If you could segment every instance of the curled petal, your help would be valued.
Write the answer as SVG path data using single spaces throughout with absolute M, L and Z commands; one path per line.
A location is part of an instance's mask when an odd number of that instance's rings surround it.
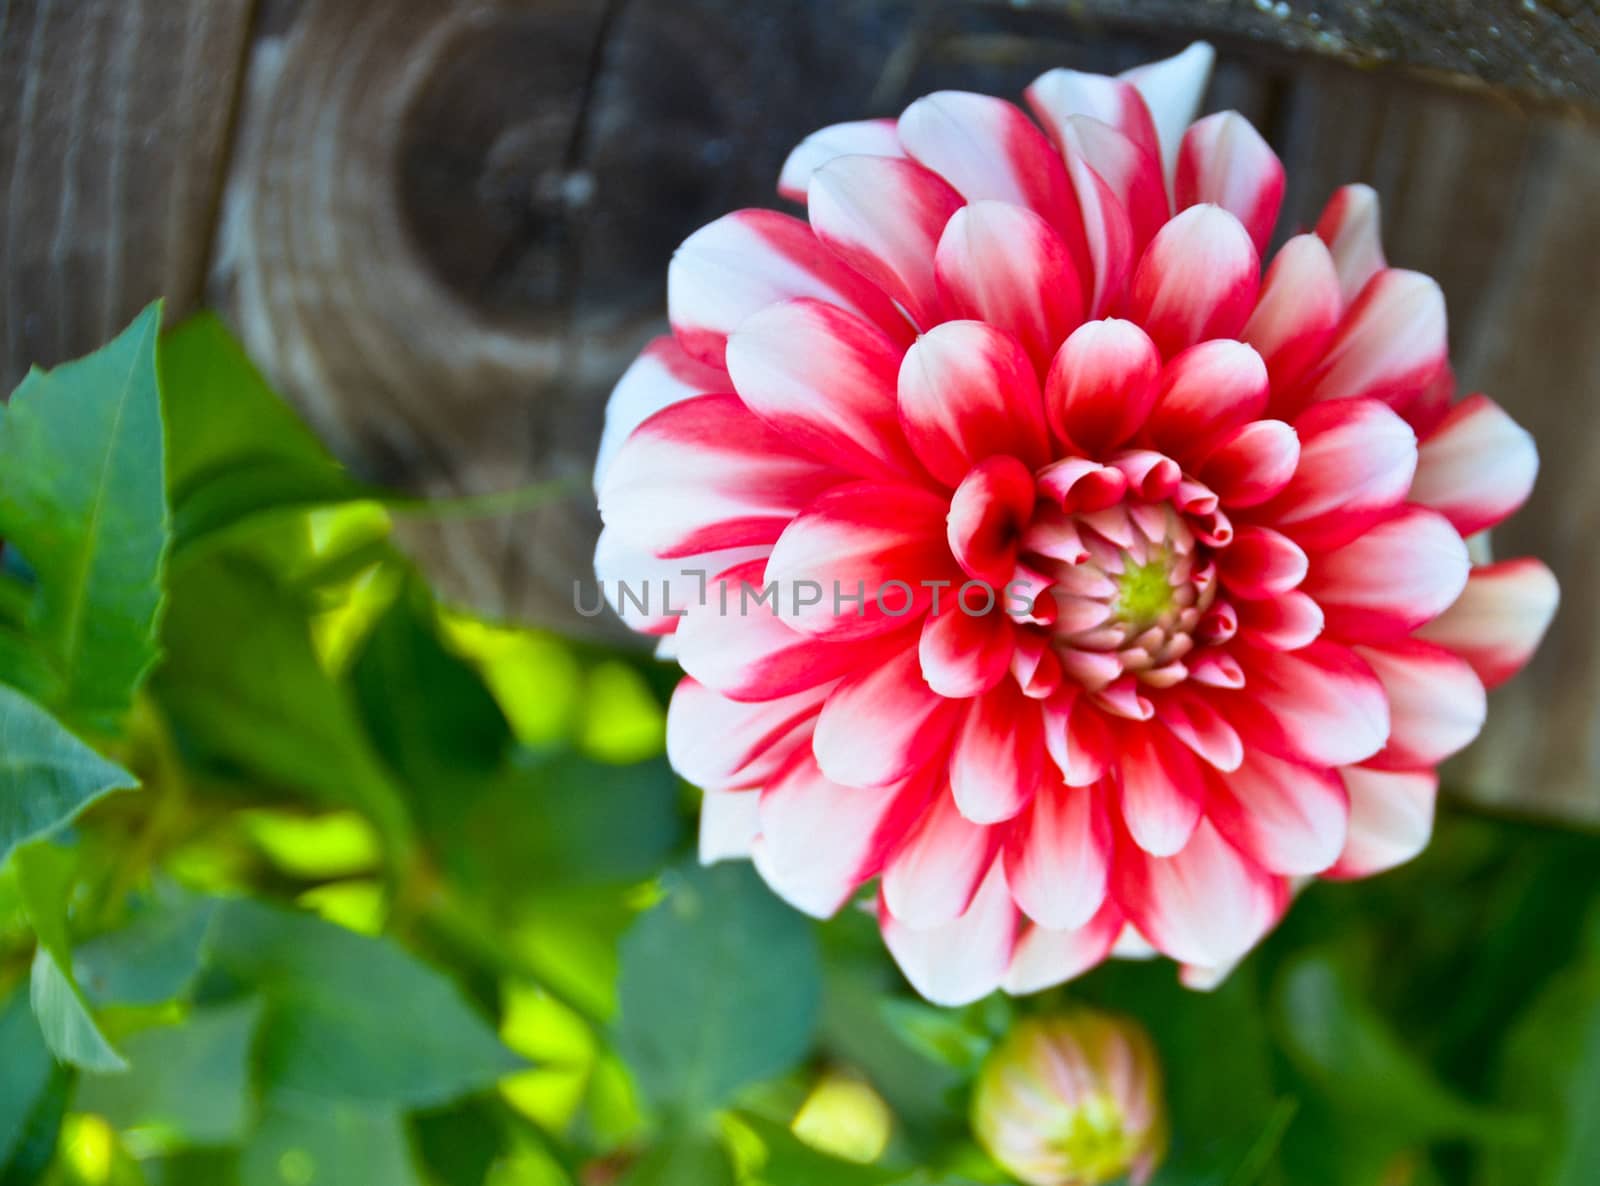
M 1299 381 L 1322 356 L 1339 323 L 1343 307 L 1334 262 L 1325 245 L 1315 235 L 1305 234 L 1290 239 L 1277 253 L 1269 267 L 1255 308 L 1240 334 L 1242 339 L 1256 348 L 1267 365 L 1274 397 L 1271 413 L 1285 418 L 1299 412 Z
M 711 365 L 722 366 L 725 340 L 750 315 L 772 304 L 804 296 L 832 303 L 864 317 L 902 345 L 911 341 L 913 329 L 886 294 L 823 247 L 805 222 L 787 215 L 765 210 L 743 210 L 722 217 L 691 235 L 677 250 L 668 268 L 668 312 L 675 336 L 689 354 Z
M 1285 171 L 1280 161 L 1249 121 L 1235 111 L 1212 114 L 1194 123 L 1184 134 L 1179 151 L 1174 182 L 1176 203 L 1179 210 L 1200 203 L 1213 203 L 1229 211 L 1246 227 L 1258 253 L 1264 252 L 1281 207 L 1285 185 Z
M 1349 878 L 1363 877 L 1390 869 L 1411 859 L 1424 849 L 1431 835 L 1438 784 L 1437 774 L 1432 771 L 1386 772 L 1353 765 L 1339 772 L 1349 793 L 1350 809 L 1347 840 L 1337 863 L 1323 874 L 1327 877 Z
M 1466 659 L 1487 688 L 1494 689 L 1521 669 L 1537 647 L 1555 613 L 1559 600 L 1559 588 L 1553 575 L 1543 563 L 1529 557 L 1473 568 L 1459 598 L 1441 615 L 1418 630 L 1417 636 L 1445 647 Z
M 1081 696 L 1062 694 L 1046 702 L 1044 715 L 1045 739 L 1048 752 L 1067 787 L 1087 787 L 1101 780 L 1114 757 L 1116 742 L 1100 713 Z
M 965 698 L 977 696 L 995 687 L 1010 669 L 1014 647 L 1014 629 L 1008 616 L 994 613 L 978 615 L 953 605 L 944 612 L 930 614 L 925 618 L 919 639 L 918 653 L 923 677 L 935 692 L 948 698 Z M 981 606 L 982 602 L 974 598 L 974 605 Z
M 1538 470 L 1538 455 L 1532 437 L 1489 398 L 1478 393 L 1457 404 L 1419 447 L 1418 466 L 1408 498 L 1442 513 L 1464 537 L 1498 523 L 1519 508 L 1531 492 Z
M 1303 588 L 1324 610 L 1328 630 L 1349 639 L 1378 640 L 1399 637 L 1438 616 L 1454 602 L 1465 587 L 1470 567 L 1466 545 L 1454 528 L 1439 514 L 1417 507 L 1408 507 L 1351 542 L 1319 556 Z
M 1016 568 L 1018 549 L 1035 500 L 1033 476 L 1023 464 L 1009 456 L 994 456 L 979 464 L 965 478 L 952 496 L 945 530 L 951 552 L 968 576 L 996 588 L 1005 587 Z
M 1259 258 L 1247 231 L 1233 215 L 1215 205 L 1190 206 L 1169 221 L 1150 243 L 1134 271 L 1129 290 L 1129 316 L 1144 328 L 1166 358 L 1204 339 L 1237 337 L 1254 307 L 1259 284 Z
M 1362 184 L 1351 184 L 1337 190 L 1324 209 L 1316 225 L 1316 235 L 1328 245 L 1335 264 L 1343 302 L 1349 305 L 1375 275 L 1384 269 L 1386 264 L 1381 242 L 1379 199 L 1372 187 Z
M 1268 501 L 1284 490 L 1293 477 L 1301 456 L 1299 435 L 1293 427 L 1277 420 L 1256 420 L 1221 437 L 1198 467 L 1198 476 L 1223 504 L 1231 508 L 1248 508 Z
M 1045 752 L 1040 710 L 1009 680 L 970 702 L 953 741 L 950 768 L 950 781 L 954 802 L 965 818 L 979 824 L 1000 823 L 1013 818 L 1028 804 L 1045 779 Z
M 808 209 L 810 222 L 819 239 L 839 257 L 898 301 L 920 327 L 929 328 L 943 318 L 933 267 L 935 249 L 952 214 L 964 204 L 961 197 L 936 174 L 908 160 L 876 156 L 839 156 L 818 170 L 811 179 Z
M 1252 525 L 1244 525 L 1238 529 L 1231 545 L 1217 555 L 1218 571 L 1223 584 L 1241 599 L 1274 599 L 1298 587 L 1307 575 L 1309 560 L 1304 551 L 1284 535 L 1271 529 Z
M 1126 213 L 1130 233 L 1129 252 L 1136 257 L 1170 216 L 1170 206 L 1159 157 L 1117 129 L 1094 118 L 1078 114 L 1051 130 L 1069 166 L 1069 171 L 1081 196 L 1087 178 L 1071 164 L 1079 161 L 1104 182 L 1117 207 Z M 1090 209 L 1084 205 L 1086 227 L 1089 223 Z
M 1143 424 L 1158 395 L 1156 384 L 1161 359 L 1151 338 L 1134 323 L 1115 318 L 1083 324 L 1068 337 L 1057 354 L 1046 380 L 1044 396 L 1047 419 L 1058 437 L 1093 453 L 1102 453 L 1122 443 Z
M 1147 423 L 1152 440 L 1167 452 L 1185 459 L 1203 455 L 1208 444 L 1218 435 L 1237 430 L 1259 418 L 1268 401 L 1268 372 L 1261 358 L 1251 346 L 1228 338 L 1197 343 L 1171 360 L 1160 374 L 1158 399 Z
M 1280 651 L 1298 650 L 1319 638 L 1325 626 L 1325 619 L 1322 609 L 1311 597 L 1297 589 L 1272 598 L 1260 600 L 1241 600 L 1237 607 L 1240 635 L 1257 646 Z
M 887 157 L 904 157 L 904 150 L 900 145 L 895 121 L 891 119 L 868 119 L 831 125 L 808 135 L 787 157 L 781 170 L 777 189 L 782 196 L 801 203 L 806 201 L 809 184 L 815 171 L 837 157 L 848 155 L 867 155 Z
M 919 994 L 934 1004 L 953 1007 L 972 1003 L 997 990 L 1010 964 L 1016 940 L 1017 912 L 1007 887 L 1001 861 L 996 860 L 965 913 L 954 921 L 929 929 L 916 930 L 897 918 L 880 902 L 880 924 L 886 944 L 904 975 Z
M 1156 717 L 1180 740 L 1209 765 L 1223 772 L 1235 771 L 1244 759 L 1244 747 L 1238 733 L 1208 698 L 1189 689 L 1180 687 L 1155 698 Z

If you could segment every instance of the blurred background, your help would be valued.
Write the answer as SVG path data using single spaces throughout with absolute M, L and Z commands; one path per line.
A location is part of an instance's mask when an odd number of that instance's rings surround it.
M 1544 468 L 1532 501 L 1495 539 L 1498 551 L 1543 556 L 1561 579 L 1565 604 L 1532 668 L 1492 698 L 1486 735 L 1451 767 L 1437 842 L 1414 866 L 1362 886 L 1317 886 L 1219 994 L 1181 993 L 1168 967 L 1127 964 L 1098 971 L 1070 993 L 1139 1017 L 1166 1064 L 1174 1150 L 1157 1183 L 1223 1186 L 1577 1186 L 1600 1181 L 1600 688 L 1600 465 L 1600 10 L 1589 0 L 1044 0 L 1024 4 L 844 0 L 0 0 L 0 388 L 105 344 L 159 296 L 170 333 L 161 360 L 174 531 L 159 668 L 105 748 L 145 783 L 96 805 L 51 853 L 71 929 L 69 964 L 115 1058 L 60 1066 L 31 1027 L 27 973 L 40 923 L 14 866 L 0 872 L 0 1182 L 223 1186 L 721 1186 L 922 1186 L 1010 1180 L 973 1145 L 964 1112 L 974 1070 L 1016 1018 L 1009 1001 L 941 1013 L 909 998 L 861 914 L 816 927 L 776 906 L 744 868 L 694 868 L 694 795 L 662 758 L 663 706 L 676 674 L 572 605 L 599 527 L 587 483 L 609 386 L 664 319 L 665 264 L 682 237 L 729 208 L 771 204 L 782 158 L 806 132 L 950 86 L 1012 96 L 1052 65 L 1114 73 L 1205 36 L 1219 52 L 1207 110 L 1237 108 L 1259 126 L 1289 170 L 1281 239 L 1309 225 L 1337 185 L 1364 180 L 1381 193 L 1388 259 L 1440 279 L 1462 390 L 1487 390 L 1536 435 Z M 467 501 L 554 480 L 578 492 L 513 512 Z

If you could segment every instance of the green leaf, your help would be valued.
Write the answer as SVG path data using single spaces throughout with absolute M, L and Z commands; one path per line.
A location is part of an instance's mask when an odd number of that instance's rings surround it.
M 40 707 L 15 690 L 0 685 L 0 865 L 17 846 L 52 833 L 73 819 L 85 806 L 114 789 L 137 787 L 135 777 L 97 754 Z
M 378 1186 L 422 1186 L 401 1116 L 394 1109 L 273 1098 L 260 1125 L 243 1150 L 239 1166 L 240 1186 L 351 1186 L 368 1183 Z
M 765 1159 L 753 1175 L 767 1186 L 812 1186 L 816 1183 L 825 1183 L 829 1186 L 886 1186 L 905 1177 L 905 1171 L 847 1161 L 829 1155 L 800 1140 L 785 1126 L 766 1118 L 748 1113 L 741 1113 L 738 1119 L 759 1137 L 765 1150 Z
M 391 942 L 359 935 L 311 916 L 283 911 L 256 902 L 236 901 L 221 906 L 213 927 L 209 950 L 212 967 L 246 990 L 260 993 L 267 1006 L 256 1051 L 264 1082 L 275 1091 L 290 1091 L 317 1098 L 412 1107 L 436 1106 L 493 1083 L 502 1075 L 525 1068 L 463 998 L 454 984 Z
M 131 1033 L 123 1042 L 123 1052 L 132 1069 L 116 1076 L 85 1075 L 80 1082 L 74 1109 L 100 1114 L 119 1129 L 137 1128 L 149 1130 L 167 1145 L 228 1145 L 243 1141 L 252 1118 L 249 1053 L 262 1006 L 258 1000 L 249 999 L 215 1008 L 194 1010 L 181 1024 Z
M 783 1072 L 803 1057 L 810 1045 L 820 1005 L 820 968 L 814 935 L 807 921 L 772 895 L 747 865 L 726 864 L 709 868 L 687 867 L 668 877 L 666 899 L 639 919 L 622 941 L 617 1034 L 619 1048 L 646 1094 L 667 1114 L 689 1117 L 719 1106 L 744 1084 Z
M 39 940 L 31 969 L 30 1000 L 45 1042 L 59 1061 L 87 1070 L 109 1073 L 126 1070 L 127 1063 L 100 1031 L 73 976 L 66 912 L 76 862 L 72 853 L 41 841 L 18 850 L 14 858 L 23 906 Z
M 736 1177 L 726 1152 L 712 1135 L 696 1133 L 677 1135 L 651 1149 L 636 1163 L 622 1180 L 623 1186 L 734 1186 Z
M 203 950 L 217 905 L 216 900 L 189 893 L 167 883 L 158 883 L 153 897 L 133 917 L 129 925 L 105 933 L 77 947 L 74 953 L 74 968 L 80 986 L 94 1002 L 127 1005 L 157 1005 L 185 995 L 201 969 Z
M 160 370 L 167 417 L 169 474 L 176 548 L 181 548 L 265 512 L 322 505 L 372 496 L 367 489 L 351 478 L 286 402 L 271 389 L 217 317 L 202 312 L 167 334 L 162 342 Z
M 58 1068 L 47 1047 L 31 1011 L 26 992 L 14 991 L 0 1008 L 0 1133 L 0 1186 L 35 1181 L 28 1173 L 41 1170 L 54 1150 L 53 1138 L 41 1161 L 36 1145 L 41 1141 L 41 1129 L 52 1138 L 65 1106 L 66 1070 Z
M 153 304 L 122 335 L 92 355 L 47 372 L 34 370 L 22 381 L 0 419 L 0 536 L 20 551 L 39 580 L 27 631 L 53 672 L 50 687 L 27 687 L 70 718 L 110 732 L 157 656 L 156 631 L 162 596 L 162 572 L 169 534 L 156 354 L 160 309 Z

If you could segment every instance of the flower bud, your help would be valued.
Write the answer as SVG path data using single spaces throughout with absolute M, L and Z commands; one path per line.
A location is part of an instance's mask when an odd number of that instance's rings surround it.
M 1136 1186 L 1148 1180 L 1166 1151 L 1167 1130 L 1159 1061 L 1147 1033 L 1132 1019 L 1081 1009 L 1061 1015 L 1029 1019 L 1019 1024 L 991 1054 L 979 1073 L 972 1106 L 972 1126 L 979 1141 L 999 1165 L 1028 1186 L 1095 1186 L 1126 1176 Z

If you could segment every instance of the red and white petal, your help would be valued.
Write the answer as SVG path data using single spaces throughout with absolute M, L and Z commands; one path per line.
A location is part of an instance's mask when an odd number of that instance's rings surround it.
M 938 794 L 906 839 L 889 858 L 882 877 L 883 900 L 893 917 L 917 931 L 940 926 L 957 919 L 967 910 L 996 857 L 1004 831 L 970 821 L 962 815 L 950 794 Z
M 965 914 L 950 923 L 918 931 L 897 918 L 880 902 L 880 924 L 885 941 L 903 974 L 920 995 L 933 1004 L 950 1007 L 967 1005 L 988 995 L 999 987 L 1012 958 L 1016 938 L 1017 912 L 1007 887 L 1001 862 L 997 859 Z
M 841 786 L 825 777 L 808 754 L 802 754 L 760 794 L 759 815 L 760 833 L 752 845 L 751 858 L 767 884 L 791 905 L 813 917 L 826 918 L 837 912 L 864 881 L 878 875 L 890 851 L 919 813 L 927 799 L 926 783 L 867 788 Z
M 1387 696 L 1373 671 L 1349 648 L 1322 639 L 1294 652 L 1277 652 L 1253 648 L 1234 648 L 1246 674 L 1246 688 L 1229 698 L 1225 712 L 1244 736 L 1247 747 L 1258 744 L 1314 765 L 1337 766 L 1362 761 L 1378 752 L 1388 739 L 1390 724 Z
M 1204 776 L 1191 751 L 1163 725 L 1138 722 L 1119 730 L 1120 751 L 1117 759 L 1120 814 L 1130 835 L 1140 848 L 1153 855 L 1169 856 L 1179 851 L 1189 840 L 1201 816 L 1205 795 Z
M 1241 600 L 1235 605 L 1241 637 L 1256 645 L 1278 651 L 1298 650 L 1320 637 L 1326 625 L 1323 612 L 1314 599 L 1298 589 L 1273 598 L 1262 600 Z
M 810 134 L 790 152 L 782 167 L 777 188 L 781 196 L 804 204 L 811 179 L 816 170 L 838 157 L 848 155 L 866 155 L 886 157 L 904 157 L 904 150 L 900 144 L 895 119 L 869 119 L 830 125 Z
M 1099 456 L 1127 440 L 1144 422 L 1159 393 L 1156 384 L 1161 362 L 1156 346 L 1142 328 L 1127 320 L 1108 319 L 1083 324 L 1066 339 L 1056 356 L 1047 377 L 1044 394 L 1047 421 L 1060 439 Z
M 1163 953 L 1184 963 L 1210 967 L 1227 965 L 1249 950 L 1277 921 L 1289 902 L 1287 885 L 1225 841 L 1212 823 L 1202 820 L 1184 850 L 1166 859 L 1149 855 L 1125 837 L 1119 839 L 1113 870 L 1112 893 L 1138 932 Z
M 1159 396 L 1146 424 L 1151 438 L 1159 448 L 1183 460 L 1200 457 L 1220 434 L 1237 430 L 1260 417 L 1268 401 L 1268 372 L 1262 359 L 1252 347 L 1236 340 L 1218 339 L 1199 343 L 1176 356 L 1164 367 L 1158 384 Z
M 1374 278 L 1349 307 L 1317 366 L 1307 378 L 1310 401 L 1367 398 L 1381 399 L 1404 414 L 1422 397 L 1447 360 L 1447 325 L 1444 297 L 1436 281 L 1421 273 L 1389 268 Z
M 808 217 L 819 239 L 843 260 L 896 299 L 924 330 L 944 319 L 933 267 L 935 250 L 950 218 L 963 204 L 963 198 L 938 175 L 910 160 L 870 156 L 849 156 L 837 158 L 814 173 L 809 193 Z
M 962 722 L 955 731 L 950 760 L 950 782 L 954 803 L 965 818 L 977 824 L 997 824 L 1016 817 L 1045 783 L 1054 786 L 1059 781 L 1052 767 L 1048 774 L 1040 707 L 1024 695 L 1014 682 L 1007 681 L 968 703 Z
M 1322 875 L 1331 878 L 1358 878 L 1385 871 L 1412 859 L 1425 848 L 1431 836 L 1439 778 L 1434 771 L 1387 772 L 1351 765 L 1340 772 L 1349 795 L 1350 811 L 1347 841 L 1338 862 Z
M 598 496 L 601 517 L 623 542 L 669 559 L 728 548 L 772 544 L 795 515 L 825 490 L 845 477 L 793 445 L 786 435 L 757 418 L 736 395 L 705 395 L 676 403 L 644 421 L 622 446 L 602 480 Z
M 1349 543 L 1318 556 L 1302 587 L 1324 610 L 1328 631 L 1345 638 L 1365 641 L 1398 638 L 1444 612 L 1464 590 L 1471 565 L 1465 542 L 1445 518 L 1421 507 L 1407 507 Z
M 1072 117 L 1053 132 L 1081 196 L 1083 175 L 1070 164 L 1079 161 L 1105 182 L 1117 206 L 1126 213 L 1129 225 L 1131 254 L 1135 259 L 1170 216 L 1171 208 L 1159 155 L 1144 148 L 1112 126 L 1084 115 Z
M 1062 930 L 1036 925 L 1029 927 L 1018 941 L 1002 986 L 1008 994 L 1021 996 L 1059 985 L 1097 966 L 1109 956 L 1124 926 L 1124 916 L 1119 906 L 1108 898 L 1092 919 L 1078 927 Z
M 1109 183 L 1090 167 L 1081 153 L 1069 147 L 1064 158 L 1077 206 L 1076 219 L 1072 227 L 1081 231 L 1083 244 L 1079 273 L 1087 282 L 1084 293 L 1088 316 L 1105 317 L 1120 300 L 1135 258 L 1133 229 L 1130 215 Z
M 846 677 L 825 701 L 813 738 L 813 748 L 821 769 L 833 780 L 852 786 L 881 786 L 903 779 L 943 758 L 951 731 L 960 716 L 960 704 L 935 694 L 922 678 L 914 644 L 902 652 Z
M 1232 844 L 1272 874 L 1311 875 L 1327 869 L 1338 859 L 1345 845 L 1350 808 L 1346 789 L 1334 770 L 1290 761 L 1259 751 L 1251 751 L 1237 771 L 1213 778 L 1207 817 Z
M 1250 234 L 1258 254 L 1264 252 L 1278 217 L 1285 189 L 1285 172 L 1280 160 L 1248 120 L 1235 111 L 1212 114 L 1192 124 L 1183 135 L 1175 170 L 1175 203 L 1179 210 L 1200 203 L 1214 203 L 1237 217 Z
M 1559 603 L 1559 588 L 1554 576 L 1543 563 L 1530 557 L 1474 567 L 1459 598 L 1442 615 L 1417 630 L 1417 637 L 1439 644 L 1461 656 L 1472 666 L 1486 687 L 1492 689 L 1507 680 L 1525 665 L 1544 635 Z
M 1388 744 L 1366 764 L 1383 769 L 1429 769 L 1464 748 L 1478 736 L 1486 716 L 1486 694 L 1482 683 L 1466 660 L 1441 647 L 1414 639 L 1404 639 L 1378 647 L 1357 647 L 1357 651 L 1382 681 L 1390 703 L 1391 732 Z
M 739 702 L 723 697 L 690 677 L 680 681 L 670 701 L 666 723 L 666 751 L 672 767 L 685 780 L 706 789 L 755 787 L 766 781 L 793 757 L 795 749 L 808 742 L 812 725 L 831 686 L 825 683 L 787 696 L 760 702 Z
M 729 338 L 726 353 L 728 369 L 741 399 L 756 415 L 822 461 L 863 477 L 916 481 L 922 473 L 900 431 L 895 389 L 901 350 L 871 324 L 836 306 L 803 298 L 770 306 L 747 319 Z
M 945 534 L 954 558 L 968 576 L 998 589 L 1006 585 L 1016 570 L 1018 549 L 1035 502 L 1033 474 L 1012 456 L 993 456 L 976 466 L 951 496 Z
M 662 335 L 652 340 L 619 379 L 607 402 L 604 428 L 597 454 L 593 479 L 596 492 L 613 456 L 630 434 L 646 419 L 665 408 L 699 394 L 732 392 L 732 381 L 722 367 L 712 367 L 688 355 L 671 335 Z
M 898 373 L 898 413 L 906 440 L 929 473 L 947 486 L 956 487 L 977 463 L 1000 454 L 1018 458 L 1030 468 L 1040 468 L 1049 458 L 1049 442 L 1040 389 L 1032 363 L 1017 340 L 1001 330 L 977 321 L 952 321 L 936 327 L 921 336 L 905 354 Z
M 1351 184 L 1338 189 L 1325 207 L 1316 225 L 1316 235 L 1328 245 L 1336 267 L 1342 298 L 1345 304 L 1351 303 L 1371 279 L 1386 267 L 1381 241 L 1379 199 L 1372 187 L 1362 184 Z
M 1281 492 L 1292 480 L 1300 459 L 1300 439 L 1293 426 L 1277 420 L 1257 420 L 1220 438 L 1197 468 L 1197 476 L 1228 508 L 1247 508 L 1266 502 Z
M 597 541 L 594 563 L 597 582 L 607 603 L 630 628 L 646 634 L 666 634 L 675 630 L 692 605 L 697 604 L 710 577 L 737 564 L 767 556 L 770 546 L 731 549 L 665 560 L 629 542 L 613 527 L 604 527 Z
M 1159 163 L 1160 146 L 1155 125 L 1147 105 L 1136 87 L 1125 79 L 1061 68 L 1046 71 L 1026 88 L 1024 94 L 1029 107 L 1047 130 L 1060 141 L 1062 127 L 1075 117 L 1088 117 L 1111 127 Z
M 993 96 L 943 90 L 914 101 L 899 118 L 898 129 L 901 142 L 911 156 L 940 175 L 969 202 L 993 199 L 1027 207 L 1068 234 L 1075 223 L 1071 190 L 1063 162 L 1039 128 L 1015 105 Z
M 1165 175 L 1172 179 L 1183 132 L 1193 121 L 1209 81 L 1215 54 L 1208 42 L 1194 42 L 1177 55 L 1123 72 L 1119 78 L 1132 83 L 1138 90 L 1151 114 L 1158 136 Z
M 759 812 L 761 793 L 751 790 L 726 791 L 707 788 L 702 797 L 698 834 L 698 859 L 702 865 L 710 865 L 725 860 L 750 858 L 753 844 L 759 832 Z
M 1329 549 L 1354 539 L 1379 520 L 1390 515 L 1404 503 L 1416 468 L 1417 448 L 1414 431 L 1395 412 L 1375 400 L 1333 402 L 1308 408 L 1295 422 L 1300 444 L 1300 462 L 1291 481 L 1260 515 L 1309 550 Z
M 784 602 L 787 623 L 803 633 L 834 639 L 870 637 L 916 623 L 931 601 L 931 590 L 923 582 L 944 579 L 960 584 L 960 570 L 952 563 L 945 539 L 948 501 L 918 487 L 853 482 L 822 494 L 788 524 L 776 541 L 765 574 L 767 582 L 776 582 Z
M 1198 756 L 1217 770 L 1229 772 L 1238 768 L 1244 757 L 1244 747 L 1238 733 L 1207 696 L 1198 693 L 1189 688 L 1178 687 L 1153 698 L 1157 719 Z
M 1045 737 L 1047 750 L 1068 787 L 1087 787 L 1100 780 L 1114 759 L 1116 742 L 1101 713 L 1084 698 L 1073 693 L 1054 696 L 1044 706 Z
M 1255 307 L 1240 336 L 1258 350 L 1268 366 L 1274 397 L 1271 413 L 1286 418 L 1299 412 L 1299 380 L 1322 357 L 1338 326 L 1344 306 L 1333 259 L 1324 243 L 1315 235 L 1305 234 L 1289 239 L 1272 259 Z
M 1410 500 L 1441 512 L 1464 537 L 1494 525 L 1516 511 L 1530 495 L 1538 470 L 1538 451 L 1531 436 L 1487 396 L 1476 393 L 1454 406 L 1437 428 L 1420 444 L 1417 469 L 1409 495 Z
M 777 212 L 751 209 L 728 214 L 695 232 L 677 250 L 668 268 L 668 312 L 675 336 L 689 354 L 717 367 L 722 365 L 725 340 L 749 316 L 766 306 L 802 296 L 830 302 L 864 317 L 904 346 L 915 333 L 888 295 L 825 248 L 804 221 Z
M 919 639 L 918 653 L 923 677 L 934 691 L 947 698 L 962 699 L 980 695 L 995 687 L 1009 673 L 1014 647 L 1014 627 L 1006 614 L 974 614 L 951 605 L 938 614 L 930 613 L 924 620 Z
M 1259 285 L 1259 257 L 1247 231 L 1233 215 L 1217 206 L 1201 205 L 1182 211 L 1169 221 L 1150 243 L 1134 271 L 1129 290 L 1129 316 L 1146 330 L 1164 356 L 1169 358 L 1203 339 L 1237 337 L 1254 307 Z
M 735 566 L 707 582 L 705 600 L 691 606 L 676 631 L 678 660 L 688 674 L 718 693 L 740 702 L 769 700 L 814 688 L 878 661 L 888 649 L 897 651 L 906 644 L 892 635 L 847 643 L 824 640 L 796 630 L 784 619 L 795 612 L 793 589 L 765 580 L 765 561 L 757 560 Z
M 1013 898 L 1024 913 L 1038 925 L 1058 931 L 1078 928 L 1093 919 L 1104 903 L 1112 851 L 1112 830 L 1101 788 L 1054 786 L 1042 788 L 1008 835 L 1005 852 L 1006 871 Z
M 1297 588 L 1307 576 L 1309 562 L 1306 553 L 1288 537 L 1272 529 L 1246 524 L 1238 528 L 1230 546 L 1218 552 L 1216 559 L 1221 582 L 1239 598 L 1254 600 L 1275 598 Z
M 1028 353 L 1039 376 L 1043 376 L 1062 341 L 1084 319 L 1084 286 L 1071 250 L 1058 232 L 1043 217 L 1024 207 L 996 201 L 978 201 L 957 211 L 950 219 L 938 244 L 933 266 L 945 304 L 955 313 L 983 321 L 1014 336 Z

